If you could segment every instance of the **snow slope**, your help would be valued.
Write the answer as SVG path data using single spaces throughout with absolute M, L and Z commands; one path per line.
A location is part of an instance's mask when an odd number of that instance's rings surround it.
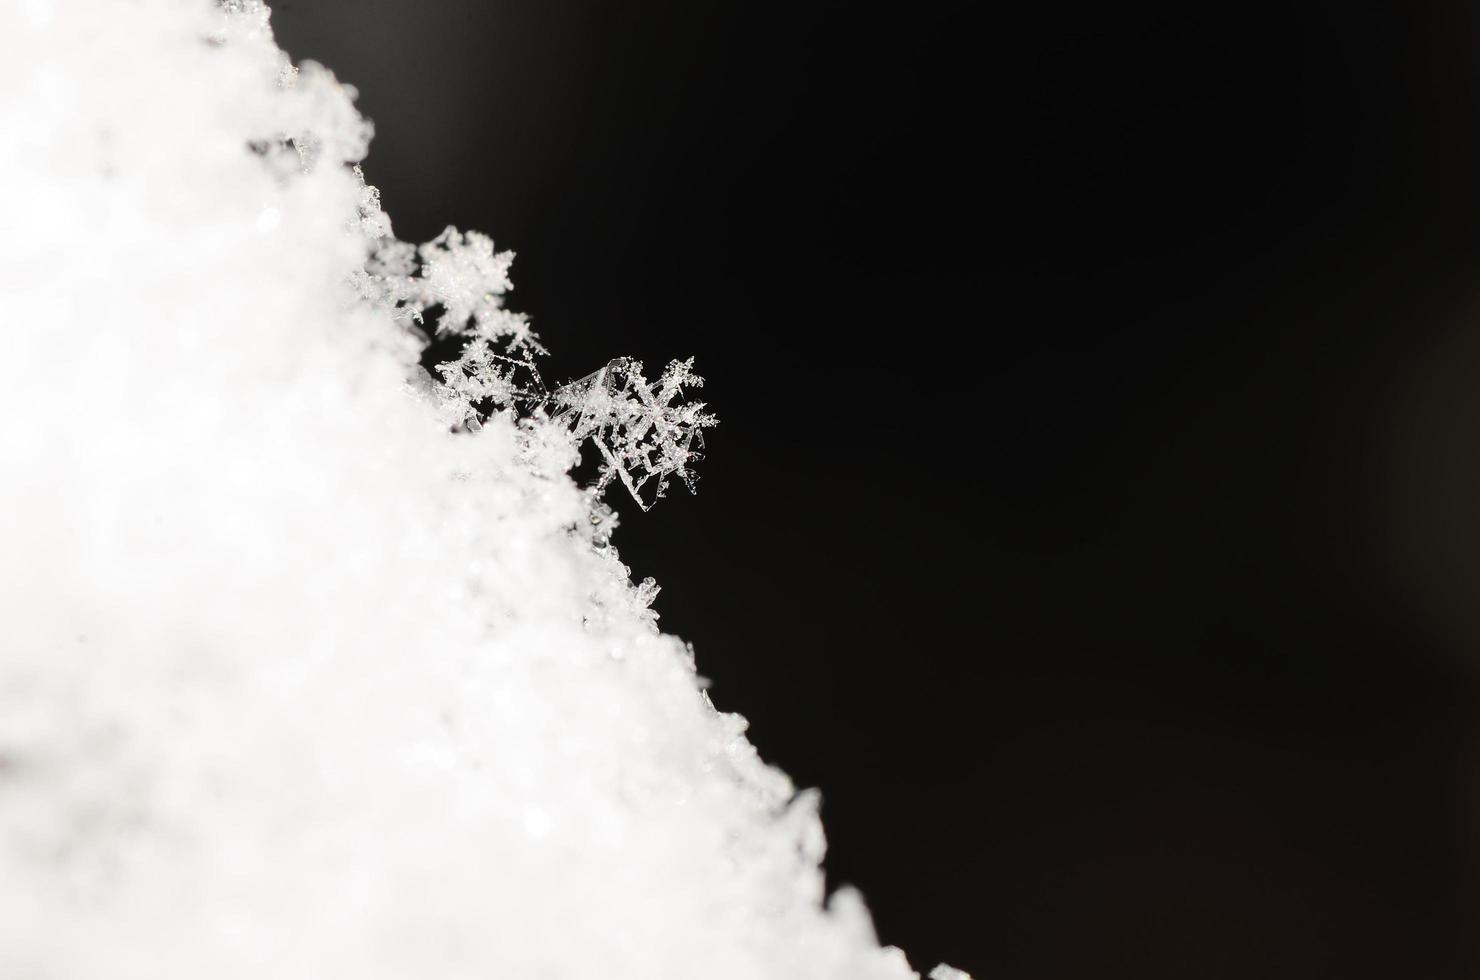
M 650 382 L 620 360 L 573 389 L 544 390 L 526 323 L 502 307 L 508 261 L 482 236 L 453 233 L 417 252 L 392 240 L 389 221 L 353 166 L 370 142 L 349 88 L 312 63 L 294 69 L 272 41 L 265 8 L 252 0 L 0 0 L 0 341 L 0 978 L 519 978 L 523 980 L 900 980 L 916 976 L 897 950 L 879 947 L 857 894 L 824 895 L 816 798 L 758 760 L 739 717 L 711 707 L 683 642 L 662 634 L 608 541 L 611 512 L 567 474 L 581 446 L 604 457 L 611 492 L 651 493 L 670 476 L 683 477 L 707 417 L 681 394 L 690 375 Z M 434 379 L 416 372 L 422 330 L 465 335 L 470 352 Z

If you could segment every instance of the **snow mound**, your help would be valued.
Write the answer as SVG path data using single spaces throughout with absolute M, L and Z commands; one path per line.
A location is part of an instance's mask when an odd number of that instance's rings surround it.
M 566 389 L 544 390 L 527 321 L 502 307 L 510 259 L 481 234 L 451 231 L 418 249 L 395 241 L 378 198 L 356 170 L 371 137 L 348 88 L 320 65 L 292 66 L 272 41 L 266 8 L 253 0 L 6 0 L 0 42 L 0 329 L 0 586 L 0 977 L 64 980 L 272 977 L 707 980 L 899 980 L 917 977 L 898 950 L 879 947 L 857 894 L 824 895 L 816 798 L 758 760 L 739 716 L 717 712 L 702 692 L 688 648 L 656 630 L 651 583 L 635 589 L 607 540 L 611 515 L 595 495 L 615 479 L 647 506 L 671 476 L 686 481 L 707 413 L 681 396 L 697 379 L 682 361 L 651 383 L 622 359 Z M 466 338 L 462 358 L 417 381 L 417 360 L 429 329 Z M 568 475 L 584 440 L 604 460 L 598 486 L 582 489 Z

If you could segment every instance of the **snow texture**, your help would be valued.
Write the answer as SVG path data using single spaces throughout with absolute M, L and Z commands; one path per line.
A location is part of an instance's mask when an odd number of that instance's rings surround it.
M 0 0 L 0 228 L 0 473 L 0 977 L 18 980 L 182 980 L 186 978 L 519 978 L 523 980 L 900 980 L 917 977 L 898 950 L 879 947 L 857 893 L 824 894 L 817 798 L 756 758 L 741 718 L 712 708 L 685 644 L 656 630 L 651 579 L 634 588 L 608 539 L 615 515 L 598 494 L 618 482 L 647 507 L 672 477 L 688 483 L 700 431 L 713 420 L 681 391 L 699 382 L 685 361 L 647 382 L 636 363 L 619 359 L 580 382 L 547 392 L 534 363 L 541 349 L 524 318 L 503 308 L 511 259 L 482 234 L 452 230 L 417 248 L 400 242 L 358 167 L 371 137 L 347 87 L 312 62 L 293 67 L 273 43 L 265 7 L 253 0 Z M 433 378 L 416 372 L 426 331 L 463 338 L 463 354 Z M 583 443 L 601 457 L 598 484 L 583 490 L 569 475 Z

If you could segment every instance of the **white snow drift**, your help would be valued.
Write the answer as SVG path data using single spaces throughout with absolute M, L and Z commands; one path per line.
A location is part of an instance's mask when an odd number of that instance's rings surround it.
M 0 976 L 17 980 L 144 978 L 518 978 L 522 980 L 899 980 L 915 976 L 898 950 L 878 948 L 860 898 L 845 890 L 825 902 L 815 798 L 757 760 L 740 720 L 709 705 L 684 644 L 662 633 L 606 541 L 612 514 L 593 495 L 608 482 L 648 502 L 670 478 L 684 479 L 708 416 L 683 393 L 696 379 L 683 363 L 651 382 L 621 359 L 567 389 L 545 389 L 526 322 L 501 308 L 508 262 L 485 237 L 451 231 L 419 251 L 395 242 L 377 197 L 351 165 L 366 155 L 370 130 L 327 69 L 289 66 L 255 0 L 2 0 L 0 13 L 0 575 Z M 421 330 L 464 336 L 463 357 L 417 380 Z M 583 490 L 566 474 L 582 445 L 603 463 L 602 486 Z

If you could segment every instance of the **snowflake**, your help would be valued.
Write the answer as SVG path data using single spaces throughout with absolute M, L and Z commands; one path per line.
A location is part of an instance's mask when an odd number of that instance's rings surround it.
M 429 309 L 440 308 L 434 331 L 439 335 L 464 335 L 506 344 L 510 352 L 526 348 L 543 353 L 525 315 L 504 309 L 503 298 L 512 285 L 508 276 L 514 253 L 496 251 L 492 238 L 477 232 L 461 232 L 451 225 L 431 241 L 416 247 L 388 238 L 381 242 L 367 264 L 363 291 L 393 307 L 403 316 L 422 324 Z M 359 215 L 367 231 L 380 230 L 378 193 L 369 188 L 363 192 Z
M 669 479 L 676 476 L 693 492 L 696 478 L 688 466 L 701 458 L 702 430 L 718 421 L 704 410 L 704 402 L 682 402 L 682 388 L 703 386 L 703 379 L 693 372 L 693 359 L 671 362 L 654 385 L 643 376 L 641 362 L 621 357 L 590 375 L 557 389 L 550 397 L 551 419 L 568 426 L 575 442 L 591 441 L 603 459 L 600 474 L 591 492 L 598 496 L 616 477 L 644 511 L 665 495 Z M 652 486 L 650 497 L 644 497 L 644 487 Z
M 683 402 L 683 387 L 700 387 L 704 381 L 693 370 L 693 359 L 671 362 L 655 383 L 644 378 L 640 361 L 619 357 L 590 375 L 550 392 L 541 379 L 534 357 L 546 353 L 524 315 L 503 308 L 513 253 L 496 251 L 490 237 L 449 227 L 433 240 L 416 247 L 382 237 L 356 284 L 362 296 L 395 311 L 401 318 L 421 324 L 430 310 L 440 307 L 435 334 L 467 338 L 457 358 L 437 364 L 432 388 L 455 427 L 477 430 L 491 415 L 508 413 L 537 427 L 562 432 L 571 451 L 589 440 L 602 458 L 598 476 L 590 490 L 593 507 L 613 480 L 619 480 L 644 511 L 665 495 L 670 478 L 678 478 L 693 492 L 696 478 L 688 467 L 701 458 L 702 430 L 717 422 L 701 402 Z M 376 192 L 362 183 L 358 219 L 368 235 L 386 228 Z
M 470 428 L 477 428 L 489 415 L 510 411 L 526 416 L 547 397 L 531 352 L 526 350 L 509 353 L 508 348 L 482 337 L 475 337 L 464 345 L 460 356 L 455 360 L 438 364 L 436 369 L 443 379 L 437 393 L 450 405 L 454 421 Z M 521 369 L 529 380 L 521 382 L 518 375 Z

